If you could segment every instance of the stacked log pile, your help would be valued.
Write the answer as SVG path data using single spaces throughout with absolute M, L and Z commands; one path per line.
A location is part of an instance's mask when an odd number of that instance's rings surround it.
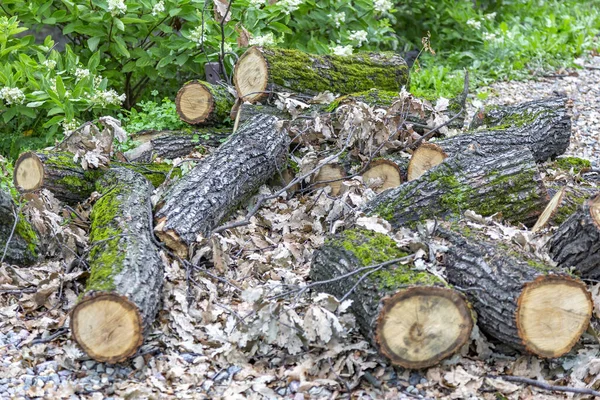
M 413 250 L 399 247 L 390 236 L 352 226 L 328 238 L 314 254 L 310 279 L 324 282 L 321 289 L 341 299 L 351 298 L 359 329 L 390 362 L 408 368 L 424 368 L 438 363 L 467 345 L 475 322 L 488 336 L 521 351 L 544 357 L 557 357 L 570 351 L 590 322 L 592 304 L 585 284 L 567 272 L 574 267 L 583 278 L 599 278 L 600 196 L 591 188 L 546 186 L 539 164 L 562 155 L 568 145 L 571 133 L 567 99 L 558 97 L 479 111 L 469 131 L 454 136 L 428 140 L 438 129 L 428 125 L 429 115 L 407 114 L 406 121 L 418 135 L 403 150 L 411 150 L 410 161 L 404 153 L 376 154 L 367 161 L 359 159 L 363 184 L 378 194 L 361 208 L 365 214 L 383 217 L 393 229 L 416 228 L 428 219 L 437 219 L 442 227 L 435 233 L 448 245 L 444 277 L 412 268 Z M 396 54 L 360 54 L 348 57 L 310 55 L 298 51 L 253 47 L 240 58 L 233 73 L 238 99 L 225 87 L 195 80 L 184 85 L 175 100 L 180 117 L 195 127 L 189 131 L 142 132 L 138 137 L 142 143 L 106 168 L 84 170 L 69 153 L 41 151 L 24 153 L 15 164 L 14 184 L 23 193 L 47 188 L 66 204 L 76 204 L 99 192 L 91 216 L 89 264 L 91 268 L 86 293 L 71 312 L 71 334 L 88 355 L 99 361 L 119 362 L 135 354 L 157 312 L 163 277 L 160 245 L 173 257 L 187 257 L 191 245 L 209 236 L 271 178 L 284 172 L 292 139 L 284 121 L 291 117 L 271 106 L 257 103 L 277 91 L 295 92 L 308 98 L 326 90 L 347 96 L 329 105 L 314 105 L 297 119 L 312 121 L 354 100 L 387 107 L 408 82 L 407 64 Z M 559 227 L 549 243 L 549 252 L 559 266 L 546 265 L 510 244 L 492 242 L 460 220 L 466 210 L 515 224 Z M 14 228 L 6 261 L 24 265 L 37 260 L 35 232 L 16 220 L 14 203 L 8 194 L 0 192 L 0 255 Z M 346 155 L 314 173 L 322 185 L 331 185 L 330 195 L 339 195 L 355 156 Z M 187 156 L 198 144 L 217 148 L 185 174 L 168 164 L 152 162 Z M 453 100 L 447 114 L 456 129 L 461 127 L 466 93 Z M 162 187 L 155 208 L 150 205 L 154 187 Z M 230 128 L 232 108 L 240 126 Z

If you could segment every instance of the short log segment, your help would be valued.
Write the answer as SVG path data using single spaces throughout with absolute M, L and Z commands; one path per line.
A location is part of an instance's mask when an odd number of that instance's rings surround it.
M 39 249 L 40 239 L 37 232 L 19 211 L 19 207 L 15 203 L 11 195 L 4 191 L 0 190 L 0 259 L 7 263 L 22 266 L 32 265 L 39 260 Z M 18 218 L 15 226 L 15 214 Z
M 380 193 L 388 189 L 398 187 L 403 182 L 402 171 L 395 160 L 386 158 L 380 158 L 371 162 L 369 166 L 362 175 L 363 183 L 370 188 L 376 193 Z
M 578 187 L 570 186 L 556 187 L 550 186 L 548 189 L 549 193 L 553 195 L 549 203 L 540 216 L 538 220 L 532 229 L 532 232 L 536 232 L 547 226 L 559 226 L 567 219 L 576 212 L 579 207 L 588 199 L 597 193 L 600 193 L 600 189 L 589 187 Z
M 240 58 L 236 64 L 233 78 L 239 97 L 244 101 L 254 103 L 267 96 L 271 90 L 298 92 L 315 95 L 320 92 L 329 91 L 340 94 L 349 94 L 375 88 L 393 91 L 398 91 L 408 83 L 408 68 L 405 61 L 399 55 L 392 53 L 359 53 L 347 57 L 331 55 L 314 55 L 295 50 L 272 48 L 251 47 Z
M 89 356 L 98 361 L 113 363 L 122 361 L 133 355 L 143 342 L 144 331 L 153 321 L 159 308 L 164 270 L 158 247 L 153 241 L 152 234 L 150 197 L 153 191 L 152 185 L 140 174 L 123 168 L 116 168 L 107 173 L 97 182 L 96 189 L 103 195 L 93 206 L 91 217 L 90 242 L 91 250 L 88 258 L 90 273 L 85 296 L 73 309 L 71 315 L 71 331 L 74 339 Z
M 242 127 L 224 144 L 185 175 L 166 192 L 157 206 L 155 217 L 156 221 L 155 231 L 162 241 L 180 254 L 187 254 L 188 245 L 196 241 L 198 235 L 207 235 L 227 216 L 281 168 L 285 165 L 289 140 L 286 131 L 279 128 L 277 118 L 270 116 L 257 116 Z
M 214 85 L 207 82 L 195 80 L 187 83 L 179 90 L 175 101 L 177 113 L 179 114 L 181 120 L 194 125 L 200 124 L 204 125 L 215 124 L 222 124 L 229 116 L 230 111 L 234 104 L 235 99 L 224 86 Z
M 108 170 L 104 169 L 92 169 L 84 170 L 79 163 L 73 162 L 73 155 L 65 152 L 50 151 L 24 152 L 15 163 L 13 179 L 15 186 L 20 192 L 29 192 L 43 189 L 47 189 L 53 193 L 56 198 L 68 204 L 76 204 L 86 200 L 95 189 L 95 182 Z M 173 168 L 170 164 L 148 163 L 125 163 L 114 161 L 110 166 L 123 167 L 138 172 L 148 179 L 156 187 L 160 186 L 165 180 L 168 174 L 172 171 L 172 177 L 181 176 L 180 168 Z
M 500 212 L 503 220 L 533 225 L 547 204 L 547 193 L 530 151 L 523 148 L 486 156 L 472 152 L 468 152 L 446 160 L 417 179 L 405 183 L 396 188 L 381 193 L 364 207 L 366 214 L 377 214 L 390 222 L 395 229 L 401 226 L 411 226 L 430 218 L 452 218 L 457 217 L 466 210 L 472 210 L 486 217 Z
M 484 235 L 471 228 L 459 225 L 440 230 L 440 236 L 450 242 L 446 260 L 446 277 L 450 283 L 464 290 L 476 311 L 480 328 L 487 335 L 520 351 L 526 351 L 545 358 L 559 357 L 569 352 L 586 329 L 592 315 L 593 305 L 591 297 L 584 283 L 553 268 L 530 258 L 514 246 L 498 241 L 493 243 L 486 240 Z
M 548 249 L 550 254 L 554 261 L 561 267 L 566 268 L 575 267 L 581 277 L 588 279 L 600 279 L 600 191 L 596 196 L 585 201 L 580 208 L 563 223 L 552 237 L 548 243 Z
M 196 149 L 202 147 L 211 147 L 215 148 L 221 145 L 231 134 L 231 128 L 201 128 L 189 132 L 183 131 L 154 131 L 140 132 L 134 136 L 134 140 L 140 143 L 138 146 L 124 153 L 125 158 L 132 162 L 139 162 L 146 163 L 151 162 L 157 157 L 163 159 L 173 159 L 187 156 Z
M 408 368 L 424 368 L 434 365 L 459 350 L 469 339 L 473 323 L 470 307 L 460 293 L 444 286 L 438 278 L 426 272 L 413 270 L 409 265 L 395 263 L 377 270 L 368 269 L 333 282 L 317 286 L 317 290 L 329 293 L 340 299 L 350 293 L 348 298 L 354 300 L 350 308 L 355 315 L 361 333 L 395 364 Z M 328 239 L 323 246 L 314 253 L 310 276 L 313 282 L 331 280 L 368 266 L 375 265 L 406 256 L 388 236 L 368 230 L 352 229 Z

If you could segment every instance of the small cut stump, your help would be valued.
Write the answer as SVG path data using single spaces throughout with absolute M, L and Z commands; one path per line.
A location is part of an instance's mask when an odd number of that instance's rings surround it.
M 548 249 L 552 258 L 560 267 L 567 268 L 574 267 L 583 278 L 596 280 L 600 278 L 600 190 L 595 196 L 585 201 L 574 214 L 569 217 L 558 229 L 548 243 Z
M 136 353 L 143 341 L 145 329 L 153 322 L 159 308 L 164 270 L 158 247 L 154 242 L 152 236 L 150 197 L 153 191 L 152 185 L 140 174 L 123 168 L 115 168 L 106 173 L 95 185 L 102 197 L 94 204 L 91 215 L 90 243 L 91 249 L 89 255 L 90 275 L 84 297 L 71 311 L 71 331 L 74 339 L 89 356 L 100 362 L 116 363 L 124 360 Z
M 560 357 L 570 351 L 588 326 L 592 313 L 593 305 L 591 296 L 583 282 L 541 262 L 533 259 L 513 245 L 497 241 L 492 243 L 474 228 L 460 224 L 446 225 L 439 232 L 440 236 L 450 242 L 446 260 L 446 276 L 449 282 L 465 291 L 477 314 L 478 325 L 485 334 L 519 351 L 524 351 L 546 358 Z
M 576 212 L 579 207 L 589 198 L 599 192 L 599 188 L 567 186 L 557 187 L 549 186 L 548 189 L 549 194 L 554 193 L 549 203 L 540 216 L 538 220 L 532 229 L 532 232 L 537 232 L 546 226 L 559 226 L 569 217 Z
M 187 83 L 178 91 L 175 102 L 177 112 L 182 120 L 193 125 L 201 124 L 205 125 L 210 124 L 220 124 L 229 117 L 230 111 L 234 104 L 234 98 L 225 87 L 219 85 L 215 85 L 202 81 L 192 81 Z
M 310 275 L 314 282 L 331 280 L 351 273 L 361 268 L 388 262 L 390 264 L 379 269 L 368 269 L 335 281 L 318 286 L 318 291 L 325 291 L 340 299 L 347 295 L 353 302 L 349 309 L 354 313 L 361 332 L 368 339 L 394 364 L 415 369 L 433 366 L 456 352 L 468 342 L 473 325 L 473 317 L 469 306 L 462 294 L 444 285 L 438 278 L 426 272 L 411 270 L 410 266 L 390 261 L 404 257 L 408 254 L 401 251 L 393 240 L 383 234 L 361 229 L 351 229 L 330 238 L 314 253 Z

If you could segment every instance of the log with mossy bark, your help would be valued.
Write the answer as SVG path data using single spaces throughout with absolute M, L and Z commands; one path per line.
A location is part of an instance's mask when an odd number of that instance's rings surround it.
M 0 259 L 7 263 L 22 266 L 28 266 L 33 264 L 38 261 L 40 249 L 40 239 L 38 233 L 21 212 L 19 207 L 14 200 L 10 193 L 0 189 Z
M 226 87 L 216 84 L 212 84 L 207 82 L 194 80 L 187 83 L 178 91 L 175 102 L 177 112 L 181 120 L 194 125 L 209 125 L 222 124 L 229 117 L 230 111 L 234 104 L 235 100 Z
M 588 199 L 562 224 L 548 242 L 548 251 L 552 258 L 560 267 L 567 268 L 574 267 L 580 276 L 587 279 L 600 279 L 600 189 L 595 196 Z
M 89 356 L 98 361 L 112 363 L 123 361 L 134 354 L 142 344 L 145 331 L 153 321 L 159 308 L 164 270 L 158 247 L 152 236 L 152 211 L 150 199 L 154 188 L 140 173 L 123 168 L 113 168 L 96 181 L 96 190 L 102 195 L 93 206 L 90 218 L 90 250 L 88 258 L 90 273 L 84 296 L 71 311 L 71 331 L 74 339 Z
M 551 198 L 547 206 L 532 229 L 532 232 L 537 232 L 543 228 L 549 226 L 559 226 L 574 213 L 587 199 L 600 192 L 600 188 L 580 186 L 569 186 L 547 185 L 548 191 Z
M 150 131 L 140 132 L 132 137 L 139 144 L 124 153 L 125 158 L 131 162 L 141 162 L 145 163 L 152 162 L 155 158 L 166 159 L 173 159 L 187 156 L 195 150 L 205 147 L 210 147 L 215 148 L 219 146 L 232 134 L 232 127 L 220 127 L 218 128 L 199 128 L 188 131 Z
M 485 334 L 519 351 L 527 351 L 540 357 L 551 358 L 559 357 L 569 352 L 587 328 L 592 315 L 593 305 L 591 296 L 583 282 L 532 257 L 515 245 L 500 240 L 488 241 L 489 237 L 482 232 L 463 223 L 444 224 L 437 234 L 451 243 L 446 255 L 446 276 L 449 282 L 465 292 L 477 314 L 478 325 Z
M 512 120 L 507 118 L 502 125 L 495 126 L 484 131 L 472 131 L 459 135 L 425 143 L 415 150 L 409 164 L 409 180 L 417 178 L 425 171 L 440 163 L 444 158 L 453 156 L 470 149 L 483 153 L 491 154 L 515 147 L 528 146 L 537 162 L 542 162 L 561 155 L 566 151 L 570 140 L 571 130 L 571 122 L 565 105 L 566 100 L 561 98 L 553 101 L 559 105 L 554 109 L 534 114 L 528 114 L 524 110 L 520 120 L 516 121 L 517 115 L 512 115 Z M 514 121 L 511 126 L 508 121 Z
M 56 198 L 68 204 L 75 204 L 86 200 L 94 190 L 95 181 L 103 175 L 107 170 L 106 168 L 90 169 L 84 170 L 79 163 L 75 162 L 73 154 L 64 152 L 52 151 L 23 152 L 15 164 L 13 177 L 15 186 L 20 192 L 28 192 L 46 189 L 52 192 Z M 123 167 L 138 172 L 144 176 L 156 187 L 160 186 L 170 173 L 173 178 L 181 175 L 180 169 L 165 163 L 129 163 L 113 161 L 110 166 Z
M 386 235 L 362 229 L 350 229 L 327 239 L 324 245 L 315 251 L 309 276 L 314 282 L 325 281 L 316 287 L 316 291 L 330 293 L 339 299 L 346 298 L 353 300 L 350 309 L 354 314 L 361 333 L 373 343 L 380 352 L 396 364 L 406 368 L 424 368 L 434 365 L 459 350 L 469 339 L 474 320 L 470 308 L 463 295 L 447 286 L 437 277 L 427 272 L 412 269 L 407 260 L 407 253 L 398 248 L 397 244 Z
M 471 151 L 448 159 L 415 180 L 404 183 L 398 187 L 385 191 L 366 204 L 364 210 L 368 215 L 377 214 L 390 222 L 395 229 L 401 226 L 411 226 L 432 218 L 455 218 L 468 209 L 487 216 L 499 213 L 504 220 L 515 223 L 534 224 L 548 202 L 547 193 L 532 155 L 528 148 L 521 148 L 486 156 Z
M 155 232 L 165 244 L 183 255 L 187 254 L 188 246 L 197 240 L 199 235 L 208 235 L 220 222 L 234 211 L 244 200 L 249 198 L 263 184 L 279 170 L 286 166 L 289 139 L 285 129 L 281 129 L 278 119 L 271 116 L 257 116 L 241 127 L 231 138 L 208 157 L 202 161 L 167 190 L 157 206 L 155 216 L 156 223 Z
M 233 78 L 240 100 L 254 103 L 264 98 L 272 91 L 289 91 L 314 95 L 326 91 L 341 94 L 349 94 L 375 88 L 384 90 L 397 91 L 408 84 L 409 71 L 405 61 L 398 55 L 394 53 L 358 53 L 351 56 L 321 55 L 310 54 L 297 50 L 274 48 L 251 47 L 240 58 L 236 64 Z

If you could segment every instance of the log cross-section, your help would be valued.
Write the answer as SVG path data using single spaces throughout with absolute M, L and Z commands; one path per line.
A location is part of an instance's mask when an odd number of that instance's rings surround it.
M 159 308 L 164 270 L 158 247 L 152 237 L 150 197 L 153 191 L 152 186 L 141 174 L 122 168 L 115 168 L 106 173 L 95 185 L 101 196 L 94 205 L 91 214 L 90 243 L 91 249 L 89 253 L 90 276 L 83 299 L 71 311 L 71 331 L 74 339 L 89 356 L 98 361 L 113 363 L 123 361 L 134 354 L 142 343 L 145 331 L 153 321 Z
M 178 91 L 175 102 L 177 112 L 182 120 L 190 124 L 219 124 L 223 123 L 225 119 L 229 117 L 229 113 L 234 103 L 234 98 L 225 87 L 217 85 L 213 85 L 207 82 L 199 81 L 192 81 L 187 83 Z

